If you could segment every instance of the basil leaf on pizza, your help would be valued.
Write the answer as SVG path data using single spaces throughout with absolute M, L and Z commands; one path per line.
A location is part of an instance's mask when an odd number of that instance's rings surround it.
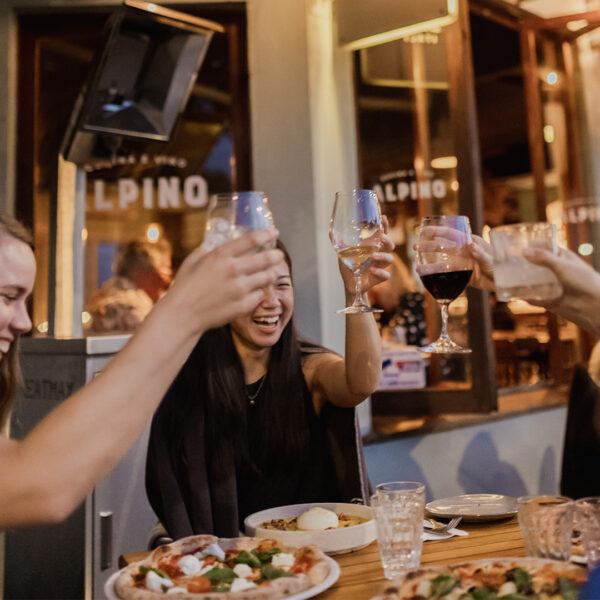
M 179 597 L 183 600 L 278 600 L 318 585 L 328 576 L 331 562 L 317 546 L 288 547 L 275 540 L 247 538 L 222 539 L 207 535 L 189 537 L 158 548 L 145 560 L 128 566 L 119 573 L 114 585 L 117 595 L 125 600 L 152 600 L 167 596 Z
M 383 595 L 371 600 L 577 600 L 582 586 L 587 578 L 587 571 L 582 567 L 565 562 L 533 558 L 503 558 L 482 560 L 445 567 L 425 567 L 408 573 L 398 585 L 389 588 Z

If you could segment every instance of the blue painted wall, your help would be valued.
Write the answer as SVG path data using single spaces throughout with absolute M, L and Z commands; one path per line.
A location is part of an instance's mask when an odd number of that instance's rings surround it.
M 402 438 L 365 447 L 365 457 L 372 484 L 396 480 L 416 480 L 426 483 L 427 501 L 467 493 L 496 493 L 517 496 L 527 494 L 557 493 L 559 489 L 563 442 L 567 408 L 560 407 L 530 414 L 474 426 L 460 428 L 449 431 Z

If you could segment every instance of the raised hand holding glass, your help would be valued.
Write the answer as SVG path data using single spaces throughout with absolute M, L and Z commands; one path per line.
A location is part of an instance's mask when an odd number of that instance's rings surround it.
M 264 193 L 259 191 L 246 191 L 215 194 L 210 199 L 207 214 L 204 241 L 204 247 L 211 250 L 229 240 L 237 238 L 248 231 L 273 227 L 273 218 L 268 204 L 268 200 Z
M 361 276 L 370 266 L 374 254 L 380 249 L 383 230 L 380 207 L 375 192 L 371 190 L 353 190 L 348 192 L 337 192 L 329 229 L 330 240 L 340 259 L 353 272 L 355 287 L 355 297 L 352 305 L 336 312 L 350 314 L 372 312 L 381 312 L 381 310 L 372 308 L 362 302 L 362 281 Z

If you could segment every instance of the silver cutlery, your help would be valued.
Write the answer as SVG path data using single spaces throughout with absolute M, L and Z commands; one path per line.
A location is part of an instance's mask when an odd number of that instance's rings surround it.
M 440 523 L 430 518 L 426 520 L 431 524 L 431 528 L 426 528 L 426 532 L 431 533 L 438 535 L 442 535 L 447 534 L 450 530 L 454 528 L 459 524 L 463 517 L 454 517 L 447 523 Z

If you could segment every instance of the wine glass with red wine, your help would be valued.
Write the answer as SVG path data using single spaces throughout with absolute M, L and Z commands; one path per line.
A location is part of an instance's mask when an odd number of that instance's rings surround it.
M 362 302 L 362 283 L 361 276 L 368 268 L 372 261 L 374 253 L 378 251 L 381 245 L 381 237 L 383 230 L 380 207 L 375 192 L 371 190 L 353 190 L 346 192 L 337 192 L 329 229 L 330 240 L 340 259 L 353 272 L 355 285 L 355 296 L 352 305 L 336 312 L 347 314 L 377 312 L 383 312 L 367 305 Z
M 473 272 L 474 262 L 465 247 L 471 243 L 471 232 L 469 220 L 466 216 L 458 216 L 442 215 L 422 218 L 416 250 L 417 271 L 425 287 L 441 306 L 442 328 L 439 338 L 434 342 L 420 349 L 424 352 L 435 353 L 470 353 L 472 349 L 463 347 L 453 342 L 448 333 L 448 305 L 461 294 L 467 285 Z

